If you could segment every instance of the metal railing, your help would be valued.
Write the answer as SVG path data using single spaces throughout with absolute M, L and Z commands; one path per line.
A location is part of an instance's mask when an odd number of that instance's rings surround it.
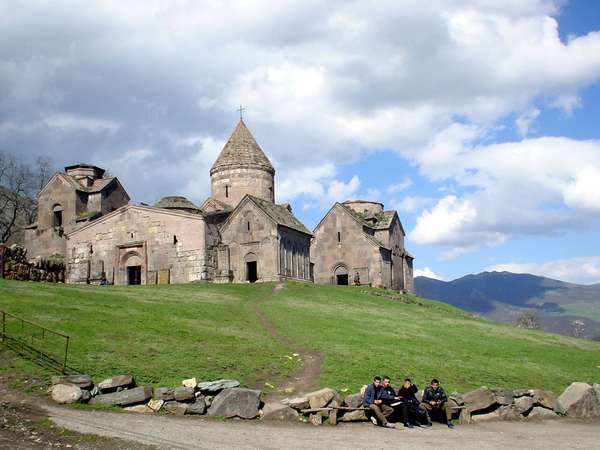
M 20 355 L 28 358 L 41 365 L 52 369 L 64 374 L 67 373 L 67 362 L 70 339 L 68 335 L 55 331 L 19 317 L 2 310 L 0 310 L 1 329 L 0 336 L 0 342 Z

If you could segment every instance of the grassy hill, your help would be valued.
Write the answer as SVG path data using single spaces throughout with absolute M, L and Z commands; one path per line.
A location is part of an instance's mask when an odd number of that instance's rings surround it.
M 302 364 L 292 355 L 293 350 L 274 340 L 258 319 L 255 309 L 257 303 L 279 333 L 306 348 L 320 352 L 323 358 L 320 385 L 355 391 L 375 374 L 389 375 L 395 380 L 409 375 L 421 386 L 434 376 L 440 378 L 447 389 L 464 391 L 481 385 L 515 387 L 545 387 L 559 393 L 572 381 L 600 382 L 600 344 L 538 331 L 523 330 L 474 318 L 464 311 L 442 303 L 405 295 L 404 302 L 390 299 L 385 291 L 370 288 L 286 283 L 283 289 L 274 290 L 274 284 L 209 285 L 201 284 L 159 286 L 111 287 L 43 284 L 0 280 L 0 308 L 71 336 L 70 364 L 98 378 L 121 373 L 132 373 L 139 381 L 156 385 L 176 385 L 184 378 L 211 379 L 225 377 L 239 378 L 245 385 L 263 387 L 266 381 L 276 385 Z

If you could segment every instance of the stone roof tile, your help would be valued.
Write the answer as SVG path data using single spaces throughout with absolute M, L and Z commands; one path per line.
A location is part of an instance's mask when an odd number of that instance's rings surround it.
M 249 166 L 262 168 L 274 174 L 275 171 L 269 160 L 260 147 L 242 120 L 241 119 L 234 131 L 210 170 L 211 175 L 218 170 Z
M 254 196 L 248 195 L 249 198 L 274 221 L 278 224 L 295 230 L 308 235 L 312 235 L 312 233 L 290 212 L 286 206 L 282 205 L 278 205 L 259 198 Z

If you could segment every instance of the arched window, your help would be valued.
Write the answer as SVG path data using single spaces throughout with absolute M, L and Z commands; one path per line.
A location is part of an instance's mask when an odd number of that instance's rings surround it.
M 53 227 L 62 227 L 63 225 L 63 208 L 58 204 L 53 207 L 52 214 L 52 219 Z

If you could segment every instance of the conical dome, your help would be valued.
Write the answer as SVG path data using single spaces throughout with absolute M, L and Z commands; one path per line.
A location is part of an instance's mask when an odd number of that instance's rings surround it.
M 228 141 L 210 170 L 211 175 L 220 170 L 238 168 L 260 168 L 274 174 L 275 171 L 269 160 L 260 147 L 242 120 L 240 120 Z

